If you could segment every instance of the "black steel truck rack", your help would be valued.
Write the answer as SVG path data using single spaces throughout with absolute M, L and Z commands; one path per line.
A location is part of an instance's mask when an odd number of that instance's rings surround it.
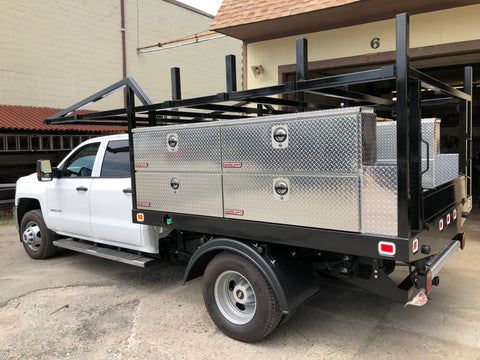
M 185 281 L 200 275 L 211 256 L 204 256 L 210 250 L 227 249 L 241 253 L 245 247 L 257 249 L 263 260 L 258 266 L 270 274 L 274 256 L 266 256 L 268 244 L 279 244 L 287 247 L 293 253 L 293 248 L 338 255 L 337 260 L 317 263 L 317 268 L 381 295 L 403 302 L 411 300 L 416 294 L 415 289 L 426 288 L 428 292 L 446 258 L 457 249 L 464 246 L 464 236 L 459 230 L 471 210 L 472 174 L 472 67 L 466 67 L 464 71 L 464 90 L 460 91 L 410 66 L 409 51 L 409 17 L 405 13 L 396 16 L 396 64 L 374 69 L 308 80 L 307 40 L 298 38 L 296 45 L 296 80 L 273 86 L 237 91 L 234 55 L 226 56 L 226 92 L 182 100 L 180 85 L 180 69 L 171 68 L 172 99 L 153 104 L 132 79 L 124 79 L 80 102 L 45 120 L 46 124 L 128 125 L 131 154 L 132 194 L 132 217 L 134 222 L 139 222 L 139 213 L 144 224 L 163 226 L 174 226 L 177 230 L 202 234 L 201 247 L 204 251 L 194 253 L 187 268 Z M 220 120 L 249 119 L 289 113 L 300 113 L 326 108 L 305 100 L 306 93 L 342 99 L 345 103 L 371 107 L 377 112 L 391 114 L 396 119 L 397 223 L 396 236 L 373 234 L 226 218 L 139 209 L 136 188 L 135 148 L 132 134 L 135 128 L 177 124 L 187 124 Z M 457 106 L 459 117 L 459 135 L 458 177 L 431 189 L 422 188 L 422 141 L 421 128 L 422 108 Z M 126 108 L 83 114 L 74 114 L 79 108 L 96 101 L 121 88 L 126 90 Z M 285 315 L 297 304 L 313 293 L 293 296 L 282 291 L 286 284 L 295 288 L 295 279 L 284 280 L 278 275 L 268 275 L 279 298 L 281 309 Z M 356 84 L 390 82 L 397 100 L 351 90 Z M 411 271 L 402 283 L 396 284 L 387 276 L 395 262 L 404 262 Z M 352 276 L 353 258 L 370 267 L 367 276 Z M 393 257 L 379 253 L 379 245 L 382 241 L 393 245 L 396 251 Z M 143 103 L 136 106 L 135 95 Z M 256 258 L 246 250 L 250 259 Z M 213 236 L 216 240 L 208 241 Z

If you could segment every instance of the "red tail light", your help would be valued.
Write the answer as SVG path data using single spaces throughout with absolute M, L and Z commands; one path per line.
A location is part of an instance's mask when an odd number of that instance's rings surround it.
M 390 256 L 394 256 L 396 253 L 396 247 L 395 243 L 391 242 L 381 241 L 378 244 L 378 251 L 380 255 Z

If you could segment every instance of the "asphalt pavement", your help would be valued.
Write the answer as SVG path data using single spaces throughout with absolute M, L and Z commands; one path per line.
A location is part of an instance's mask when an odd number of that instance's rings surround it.
M 14 226 L 0 226 L 0 359 L 290 359 L 480 359 L 480 209 L 475 209 L 464 228 L 467 234 L 467 248 L 457 253 L 440 273 L 440 286 L 434 289 L 427 304 L 422 307 L 404 306 L 334 279 L 323 278 L 319 294 L 297 309 L 292 318 L 263 341 L 253 344 L 246 344 L 230 339 L 215 327 L 205 309 L 201 292 L 201 277 L 182 286 L 184 264 L 159 262 L 146 270 L 65 250 L 50 260 L 32 260 L 25 254 Z

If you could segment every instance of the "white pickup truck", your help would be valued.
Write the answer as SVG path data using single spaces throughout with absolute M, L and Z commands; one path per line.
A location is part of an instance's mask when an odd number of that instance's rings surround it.
M 17 181 L 16 196 L 17 221 L 22 242 L 29 256 L 36 259 L 44 259 L 54 255 L 56 247 L 53 243 L 56 239 L 57 235 L 99 243 L 146 253 L 158 253 L 158 241 L 161 228 L 133 223 L 131 214 L 132 200 L 128 135 L 122 134 L 90 139 L 72 150 L 58 166 L 57 175 L 50 178 L 40 178 L 35 174 L 21 178 Z

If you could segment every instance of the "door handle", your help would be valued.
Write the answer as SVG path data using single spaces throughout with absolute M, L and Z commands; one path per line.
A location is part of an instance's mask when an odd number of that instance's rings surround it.
M 124 190 L 123 188 L 123 193 L 132 193 L 132 189 L 130 188 L 125 188 Z
M 83 186 L 79 186 L 81 187 L 77 187 L 76 190 L 79 191 L 86 191 L 89 189 Z

